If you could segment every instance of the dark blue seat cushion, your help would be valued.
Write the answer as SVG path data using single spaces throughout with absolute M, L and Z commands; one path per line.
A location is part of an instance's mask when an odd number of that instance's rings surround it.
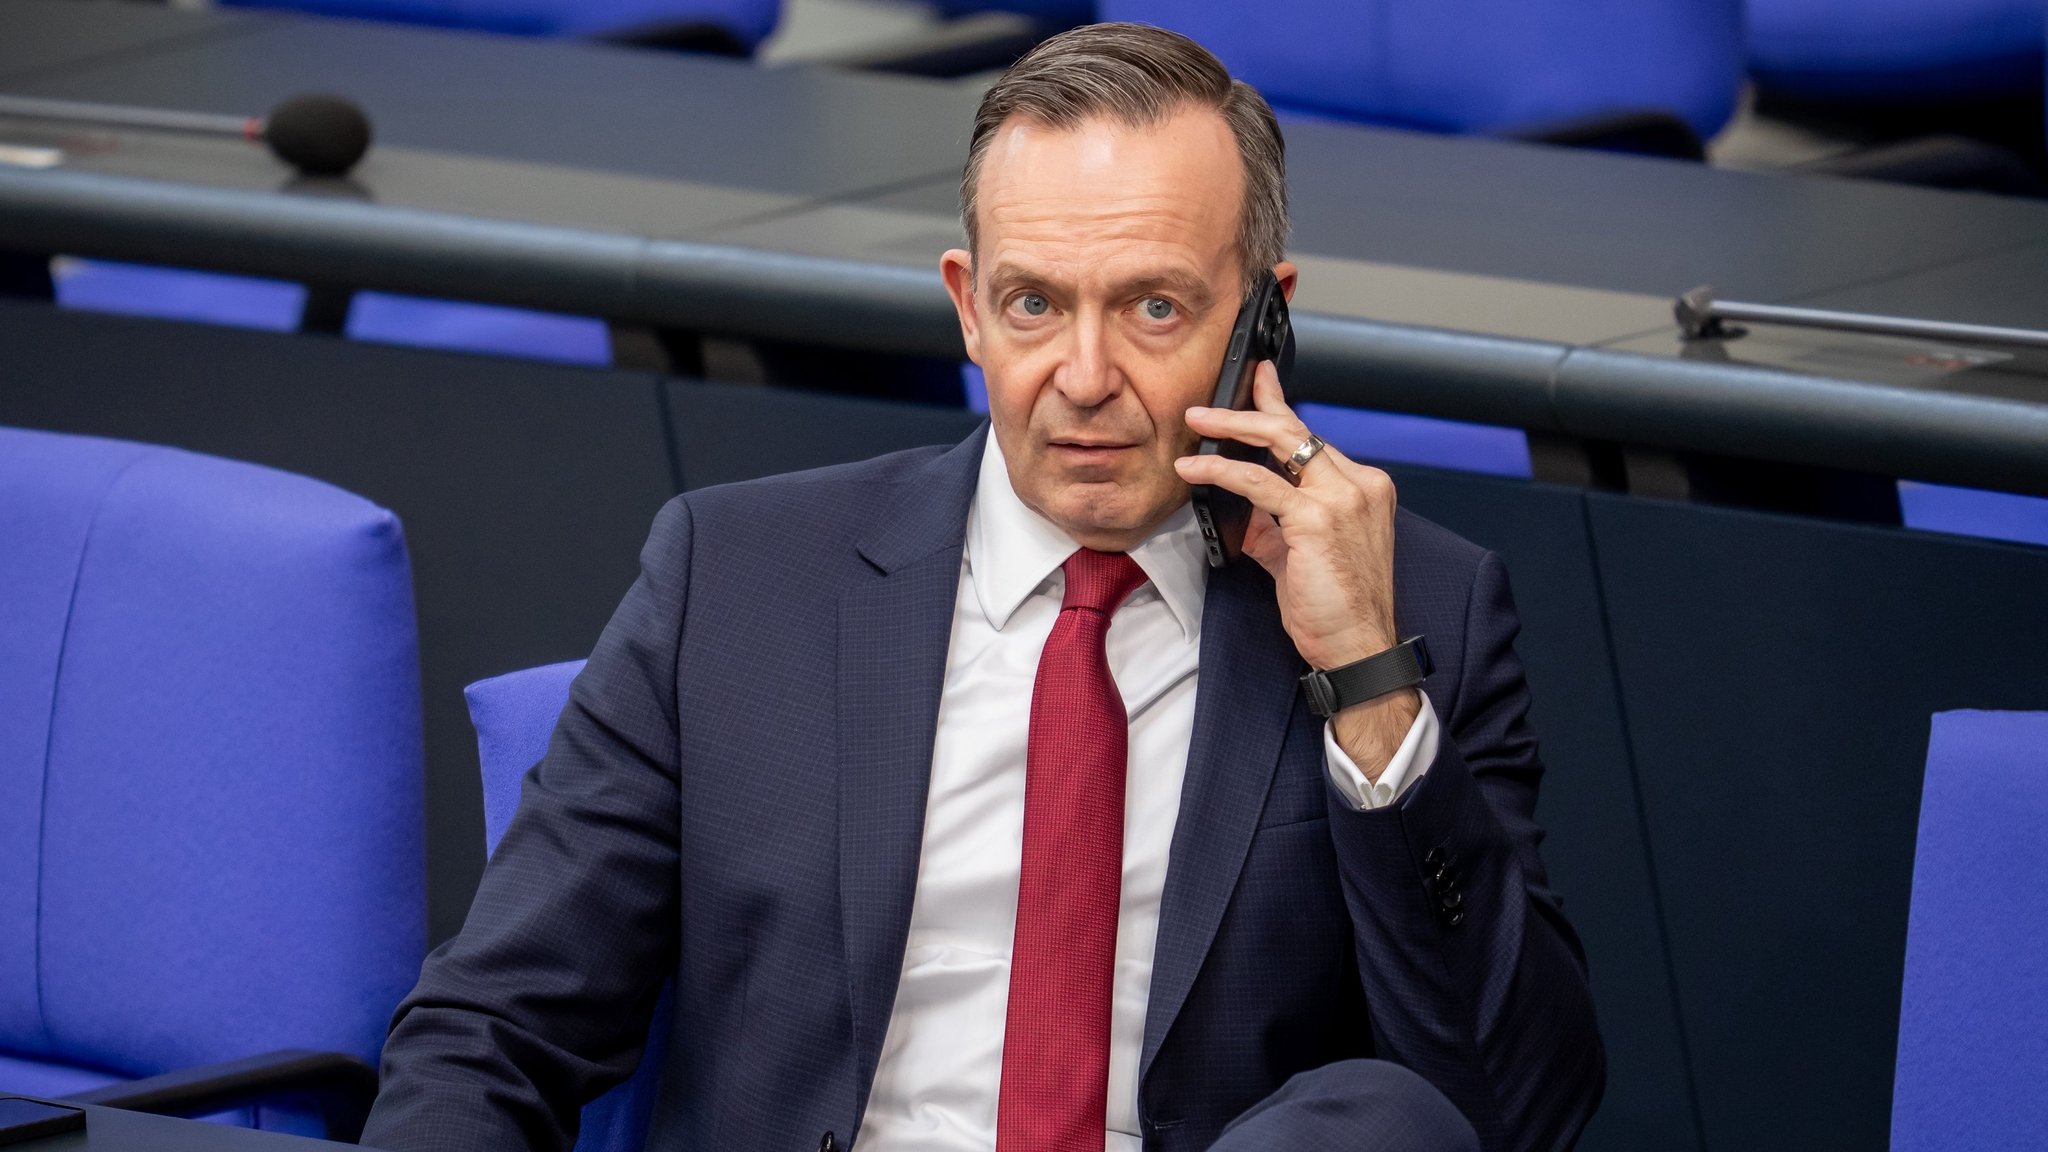
M 0 1092 L 46 1098 L 60 1098 L 118 1081 L 124 1077 L 60 1063 L 24 1058 L 0 1053 Z
M 2040 91 L 2045 12 L 2038 0 L 1749 0 L 1749 63 L 1758 83 L 1768 92 L 1815 98 L 1872 98 L 1894 101 L 1926 97 L 1963 97 Z
M 2048 546 L 2048 498 L 1900 480 L 1898 490 L 1903 523 L 1911 528 Z
M 608 325 L 601 319 L 498 306 L 364 291 L 352 296 L 345 325 L 346 335 L 358 340 L 600 366 L 612 363 Z M 67 258 L 56 265 L 55 288 L 58 304 L 68 308 L 286 332 L 298 330 L 307 295 L 303 286 L 287 282 L 177 268 Z
M 1893 1152 L 2034 1147 L 2048 1130 L 2048 1095 L 2040 1090 L 2048 1069 L 2048 913 L 2048 739 L 2048 713 L 1954 711 L 1933 717 L 1914 864 L 1896 1068 L 1891 1147 Z
M 233 6 L 287 8 L 321 14 L 529 35 L 586 36 L 661 24 L 708 24 L 724 28 L 749 49 L 765 39 L 780 18 L 780 0 L 225 0 Z

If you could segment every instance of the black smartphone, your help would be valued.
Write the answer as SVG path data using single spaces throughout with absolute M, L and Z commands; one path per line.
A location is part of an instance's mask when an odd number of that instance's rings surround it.
M 85 1114 L 82 1109 L 17 1097 L 0 1097 L 0 1145 L 20 1143 L 66 1132 L 85 1128 Z
M 1227 343 L 1210 406 L 1243 410 L 1253 408 L 1253 384 L 1257 364 L 1272 360 L 1284 387 L 1291 373 L 1295 344 L 1285 296 L 1271 271 L 1262 273 L 1243 301 Z M 1210 567 L 1222 567 L 1240 556 L 1252 509 L 1248 501 L 1229 490 L 1213 485 L 1193 485 L 1192 502 L 1203 535 Z M 1281 471 L 1268 449 L 1205 437 L 1201 439 L 1196 453 L 1264 464 L 1277 473 Z

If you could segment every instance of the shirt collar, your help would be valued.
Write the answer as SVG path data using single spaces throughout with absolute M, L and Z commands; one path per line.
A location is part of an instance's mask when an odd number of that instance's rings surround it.
M 1050 580 L 1079 545 L 1059 527 L 1023 503 L 1014 490 L 994 430 L 988 435 L 967 528 L 966 553 L 970 577 L 983 613 L 992 627 L 1001 631 L 1019 607 Z M 1190 506 L 1183 503 L 1157 530 L 1130 553 L 1180 626 L 1185 640 L 1192 643 L 1199 635 L 1207 573 L 1205 549 Z

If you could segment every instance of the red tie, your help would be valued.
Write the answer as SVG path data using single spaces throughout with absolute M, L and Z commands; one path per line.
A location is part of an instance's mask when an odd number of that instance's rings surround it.
M 1147 579 L 1129 555 L 1080 549 L 1066 561 L 1064 603 L 1038 665 L 1030 715 L 1020 885 L 999 1094 L 997 1152 L 1101 1152 L 1105 1141 L 1107 1075 L 1121 875 L 1128 721 L 1105 656 L 1105 638 L 1115 609 Z

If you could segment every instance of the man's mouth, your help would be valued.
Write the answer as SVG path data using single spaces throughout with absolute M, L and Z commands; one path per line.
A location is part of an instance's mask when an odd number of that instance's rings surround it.
M 1135 445 L 1116 442 L 1099 442 L 1060 440 L 1049 442 L 1050 456 L 1065 468 L 1075 470 L 1075 474 L 1081 476 L 1098 473 L 1105 478 L 1122 467 L 1121 461 L 1124 454 L 1133 450 Z

